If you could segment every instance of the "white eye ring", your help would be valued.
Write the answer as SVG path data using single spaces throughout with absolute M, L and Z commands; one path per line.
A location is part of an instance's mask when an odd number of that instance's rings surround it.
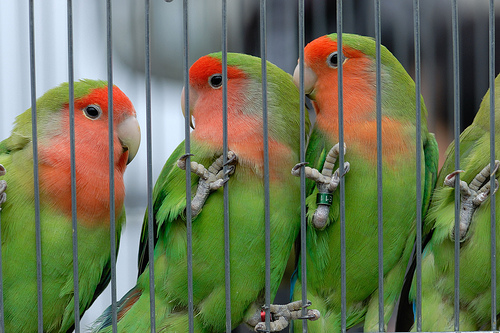
M 335 52 L 333 52 L 328 56 L 326 61 L 328 66 L 332 68 L 337 68 L 338 66 L 338 54 L 336 50 Z
M 89 118 L 87 119 L 95 120 L 100 118 L 102 114 L 102 111 L 99 105 L 93 104 L 86 106 L 83 110 L 85 117 Z
M 211 75 L 208 80 L 210 86 L 215 89 L 217 89 L 221 87 L 222 85 L 222 75 L 218 73 L 216 74 Z

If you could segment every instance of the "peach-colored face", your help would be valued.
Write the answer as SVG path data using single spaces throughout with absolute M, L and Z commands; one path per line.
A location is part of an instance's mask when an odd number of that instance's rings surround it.
M 260 169 L 263 165 L 263 137 L 262 98 L 261 85 L 236 66 L 228 66 L 227 97 L 228 145 L 230 150 L 234 151 L 238 157 L 238 164 L 250 164 Z M 209 146 L 216 151 L 222 151 L 223 141 L 223 112 L 222 67 L 219 59 L 208 56 L 204 56 L 194 63 L 190 70 L 190 77 L 189 106 L 194 122 L 195 129 L 192 133 L 192 137 L 199 142 Z M 269 148 L 276 155 L 290 155 L 289 148 L 270 139 Z
M 344 44 L 342 49 L 343 59 L 339 55 L 337 41 L 327 36 L 323 36 L 309 43 L 304 50 L 304 86 L 306 94 L 311 98 L 316 114 L 316 126 L 329 135 L 332 142 L 337 142 L 339 130 L 338 115 L 338 63 L 342 60 L 343 78 L 343 113 L 345 141 L 347 145 L 358 145 L 365 155 L 376 161 L 376 121 L 375 115 L 376 109 L 375 72 L 374 59 L 360 51 Z M 390 157 L 391 152 L 406 151 L 404 124 L 396 120 L 384 116 L 382 120 L 383 144 L 386 157 Z M 298 65 L 294 74 L 294 81 L 298 86 Z
M 75 112 L 75 163 L 77 190 L 78 217 L 85 225 L 109 220 L 109 155 L 108 114 L 108 95 L 107 87 L 92 90 L 88 95 L 75 100 L 74 108 Z M 71 172 L 69 128 L 68 104 L 61 111 L 60 128 L 56 134 L 49 138 L 48 144 L 41 145 L 39 149 L 41 192 L 55 202 L 61 210 L 71 216 Z M 117 210 L 121 210 L 125 194 L 123 182 L 123 174 L 127 164 L 136 155 L 140 142 L 140 130 L 132 103 L 120 89 L 113 87 L 113 121 L 114 125 L 113 142 L 115 194 L 115 205 Z

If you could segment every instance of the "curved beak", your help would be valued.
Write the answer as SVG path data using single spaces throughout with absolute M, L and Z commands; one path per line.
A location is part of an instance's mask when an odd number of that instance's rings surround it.
M 316 74 L 310 67 L 305 64 L 304 65 L 304 91 L 307 96 L 308 94 L 310 98 L 314 99 L 314 90 L 317 79 L 317 75 Z M 294 71 L 293 78 L 294 84 L 300 89 L 300 78 L 299 76 L 300 74 L 299 69 L 300 71 L 299 65 L 297 65 Z
M 127 165 L 131 162 L 137 153 L 140 145 L 141 138 L 140 127 L 138 122 L 135 116 L 130 116 L 120 123 L 117 127 L 117 131 L 118 137 L 123 147 L 124 151 L 128 151 L 128 156 Z
M 190 88 L 189 93 L 189 107 L 190 111 L 193 107 L 196 99 L 194 90 Z M 181 94 L 181 107 L 184 117 L 186 117 L 185 108 L 185 88 L 183 87 Z M 190 120 L 189 118 L 190 126 L 193 129 L 195 129 L 195 127 L 193 123 L 193 117 L 191 113 L 189 114 Z

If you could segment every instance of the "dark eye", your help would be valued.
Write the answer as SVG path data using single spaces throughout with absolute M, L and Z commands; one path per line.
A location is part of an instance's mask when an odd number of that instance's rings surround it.
M 211 76 L 210 75 L 209 82 L 210 86 L 215 89 L 220 88 L 222 85 L 222 75 L 220 74 L 215 74 Z
M 93 120 L 100 118 L 102 112 L 101 108 L 97 105 L 87 105 L 89 106 L 85 107 L 83 111 L 85 116 L 90 119 Z
M 337 68 L 338 66 L 338 56 L 337 51 L 335 51 L 328 56 L 327 61 L 328 66 L 333 68 Z

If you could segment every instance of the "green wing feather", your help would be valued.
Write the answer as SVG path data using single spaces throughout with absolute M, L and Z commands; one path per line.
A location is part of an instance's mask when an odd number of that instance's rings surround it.
M 178 159 L 184 154 L 185 148 L 185 144 L 183 141 L 173 152 L 166 162 L 158 178 L 153 190 L 153 217 L 154 239 L 154 245 L 155 247 L 159 236 L 164 234 L 165 230 L 164 224 L 175 221 L 178 217 L 185 218 L 184 213 L 186 206 L 186 195 L 185 172 L 177 166 Z M 149 245 L 148 236 L 148 221 L 149 217 L 148 210 L 146 210 L 140 240 L 138 259 L 138 277 L 142 274 L 147 266 L 149 261 L 148 250 Z M 191 174 L 192 192 L 194 195 L 199 177 L 195 174 Z M 198 161 L 196 152 L 197 148 L 194 145 L 193 158 Z

